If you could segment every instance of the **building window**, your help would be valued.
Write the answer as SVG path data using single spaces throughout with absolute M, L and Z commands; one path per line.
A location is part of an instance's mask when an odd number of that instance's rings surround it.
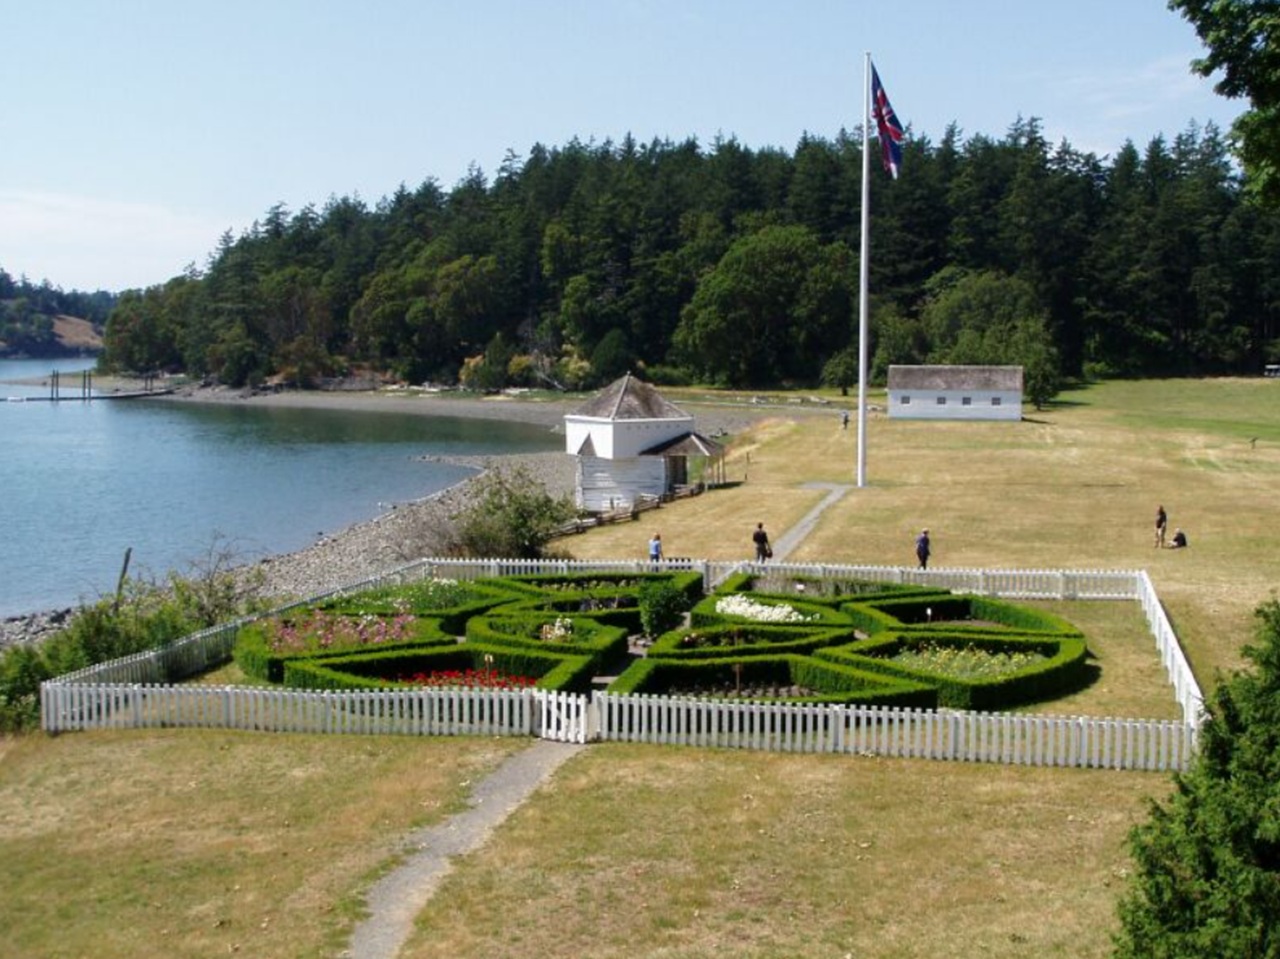
M 937 396 L 936 402 L 938 406 L 946 406 L 946 396 Z
M 1002 405 L 1002 397 L 996 396 L 992 397 L 991 404 L 993 406 L 998 406 Z
M 966 407 L 971 406 L 972 402 L 971 397 L 966 396 L 962 398 L 962 406 Z
M 900 397 L 900 405 L 909 405 L 911 400 L 910 394 L 902 394 Z

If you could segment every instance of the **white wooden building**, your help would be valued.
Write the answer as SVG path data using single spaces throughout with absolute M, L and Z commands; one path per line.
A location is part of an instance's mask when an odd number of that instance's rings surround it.
M 575 497 L 578 507 L 594 512 L 633 507 L 646 498 L 667 498 L 690 484 L 690 459 L 705 458 L 707 476 L 722 468 L 723 449 L 719 444 L 695 432 L 693 417 L 662 397 L 653 386 L 626 374 L 577 410 L 565 416 L 566 452 L 577 459 Z
M 1023 389 L 1023 367 L 1017 366 L 938 365 L 892 365 L 888 374 L 888 412 L 892 418 L 991 420 L 1020 420 L 1022 415 Z

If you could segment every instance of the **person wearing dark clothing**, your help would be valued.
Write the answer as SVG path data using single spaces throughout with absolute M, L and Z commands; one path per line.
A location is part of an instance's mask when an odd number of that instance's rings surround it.
M 916 540 L 915 548 L 920 568 L 926 570 L 931 551 L 929 532 L 927 528 L 922 530 Z
M 1171 542 L 1171 549 L 1183 548 L 1187 546 L 1187 540 L 1183 531 L 1180 528 L 1176 529 Z
M 752 538 L 755 548 L 756 561 L 763 562 L 772 556 L 772 551 L 766 531 L 764 530 L 763 523 L 758 523 L 756 529 L 753 533 Z
M 1155 547 L 1158 548 L 1163 546 L 1165 542 L 1165 536 L 1167 525 L 1167 515 L 1162 505 L 1158 505 L 1155 522 Z

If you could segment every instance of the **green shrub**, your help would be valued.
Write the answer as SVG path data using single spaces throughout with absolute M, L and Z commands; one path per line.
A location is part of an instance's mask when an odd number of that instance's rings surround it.
M 656 636 L 674 628 L 680 624 L 690 606 L 687 595 L 670 582 L 664 581 L 648 581 L 641 585 L 638 597 L 642 630 L 648 636 Z

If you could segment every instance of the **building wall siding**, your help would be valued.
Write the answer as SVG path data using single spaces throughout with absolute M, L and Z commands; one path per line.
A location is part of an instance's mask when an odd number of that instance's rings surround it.
M 627 459 L 637 457 L 640 452 L 693 431 L 693 418 L 613 420 L 566 415 L 565 420 L 566 452 L 575 456 L 589 436 L 596 456 L 605 459 Z
M 912 419 L 995 420 L 1021 420 L 1022 394 L 1018 391 L 952 390 L 942 389 L 915 390 L 911 389 L 890 389 L 888 393 L 888 411 L 891 418 Z
M 595 512 L 633 506 L 640 495 L 661 496 L 666 490 L 666 460 L 661 457 L 640 457 L 606 459 L 598 456 L 583 456 L 578 458 L 578 473 L 576 487 L 576 501 L 578 507 Z

